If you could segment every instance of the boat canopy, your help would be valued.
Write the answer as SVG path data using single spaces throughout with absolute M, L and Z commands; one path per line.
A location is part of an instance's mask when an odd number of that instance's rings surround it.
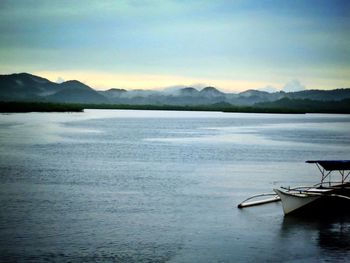
M 309 160 L 305 162 L 308 163 L 315 163 L 319 165 L 324 169 L 327 171 L 339 171 L 350 170 L 350 160 Z

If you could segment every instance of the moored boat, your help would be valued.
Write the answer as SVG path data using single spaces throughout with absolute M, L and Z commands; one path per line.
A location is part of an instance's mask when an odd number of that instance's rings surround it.
M 288 188 L 283 187 L 273 190 L 277 195 L 269 200 L 279 200 L 282 202 L 283 210 L 285 215 L 292 214 L 297 214 L 308 215 L 319 214 L 350 213 L 350 160 L 311 160 L 306 163 L 315 163 L 321 173 L 321 182 L 310 187 L 300 187 Z M 240 208 L 246 207 L 246 201 L 249 200 L 249 207 L 253 202 L 251 197 L 244 201 L 237 206 Z M 262 203 L 256 202 L 257 205 Z M 335 172 L 338 176 L 334 176 Z

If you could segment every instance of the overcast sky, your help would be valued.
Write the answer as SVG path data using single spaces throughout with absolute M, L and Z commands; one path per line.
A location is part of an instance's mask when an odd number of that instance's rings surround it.
M 78 79 L 95 88 L 101 89 L 114 88 L 158 88 L 176 85 L 191 85 L 200 84 L 214 86 L 227 91 L 239 91 L 251 88 L 256 89 L 304 89 L 325 89 L 350 87 L 350 1 L 322 0 L 292 1 L 202 0 L 148 0 L 82 1 L 0 0 L 0 74 L 27 72 L 40 75 L 54 81 L 59 80 Z

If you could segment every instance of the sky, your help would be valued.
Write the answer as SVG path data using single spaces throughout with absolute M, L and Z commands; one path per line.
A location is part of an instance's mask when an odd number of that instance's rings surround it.
M 225 91 L 241 91 L 249 89 L 276 90 L 285 90 L 350 88 L 350 1 L 298 0 L 271 1 L 265 0 L 116 0 L 112 1 L 86 0 L 0 0 L 0 74 L 27 72 L 59 82 L 71 79 L 77 79 L 94 88 L 103 90 L 111 88 L 140 89 L 158 89 L 171 86 L 213 86 Z

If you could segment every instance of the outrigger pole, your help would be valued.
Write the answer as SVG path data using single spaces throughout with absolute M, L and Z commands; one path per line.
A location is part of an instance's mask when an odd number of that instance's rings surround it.
M 239 204 L 237 205 L 239 206 L 236 207 L 241 208 L 247 207 L 260 205 L 269 203 L 281 201 L 280 197 L 277 194 L 273 193 L 268 193 L 266 194 L 261 194 L 250 197 Z M 260 200 L 247 202 L 248 201 L 254 198 L 261 197 L 263 196 L 274 196 L 269 198 Z

